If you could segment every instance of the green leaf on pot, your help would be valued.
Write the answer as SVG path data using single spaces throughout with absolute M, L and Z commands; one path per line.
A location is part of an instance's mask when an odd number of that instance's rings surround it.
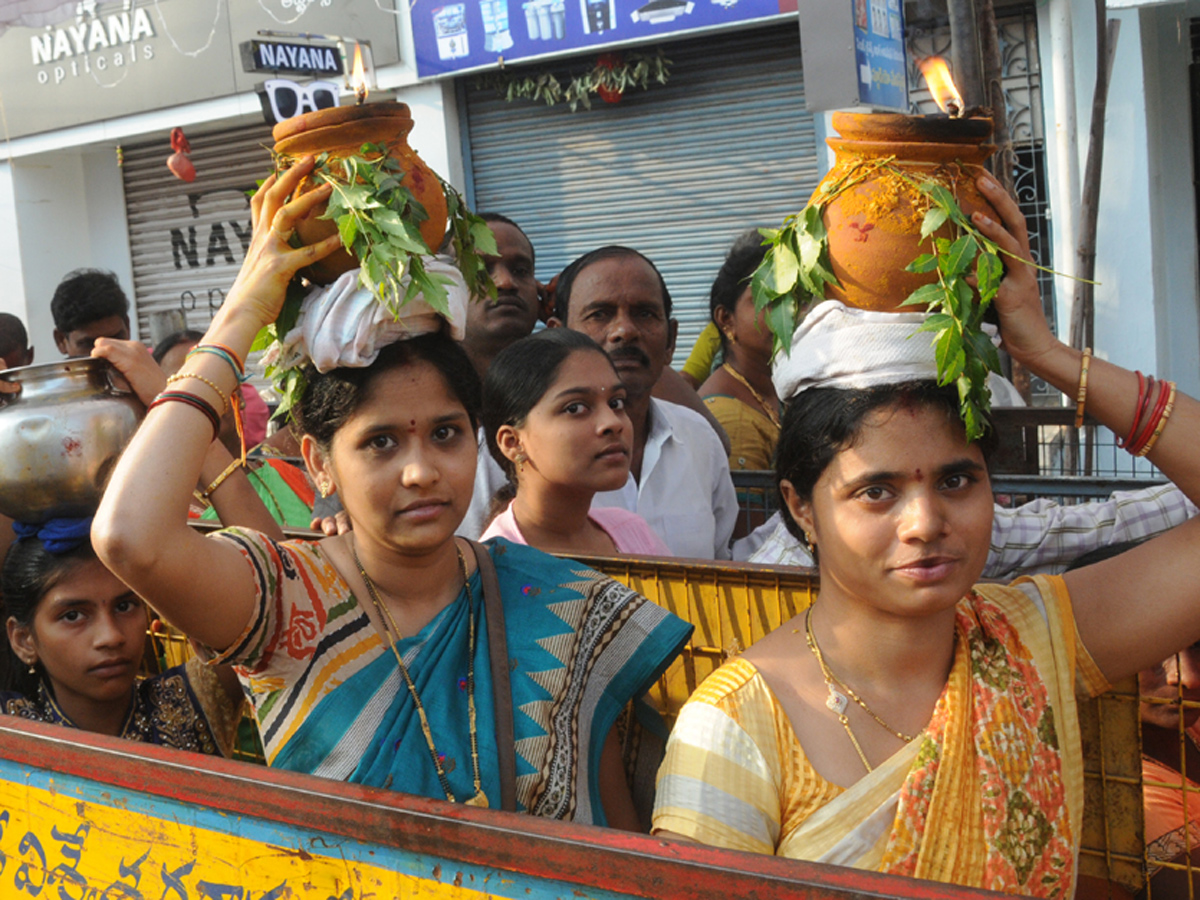
M 790 292 L 795 285 L 800 275 L 800 262 L 790 247 L 785 244 L 778 244 L 775 249 L 772 259 L 773 264 L 771 269 L 772 289 L 776 294 L 784 294 Z M 820 245 L 806 236 L 800 236 L 801 254 L 811 252 L 820 253 Z
M 944 289 L 939 283 L 933 283 L 922 286 L 910 294 L 900 306 L 931 306 L 941 303 L 944 298 Z
M 921 240 L 927 238 L 934 233 L 945 224 L 950 214 L 945 209 L 935 206 L 928 210 L 923 220 L 920 233 Z
M 951 277 L 960 275 L 968 271 L 978 252 L 979 246 L 972 235 L 966 234 L 955 240 L 950 246 L 939 262 L 939 268 L 945 276 Z
M 1003 265 L 998 255 L 985 249 L 978 257 L 977 266 L 978 289 L 982 300 L 985 304 L 990 302 L 995 296 L 1003 276 Z
M 905 271 L 920 274 L 928 273 L 936 270 L 938 266 L 938 258 L 933 254 L 921 254 L 905 267 Z

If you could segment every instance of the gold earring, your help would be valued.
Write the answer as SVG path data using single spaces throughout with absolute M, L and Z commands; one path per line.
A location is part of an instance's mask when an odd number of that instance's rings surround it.
M 327 498 L 329 495 L 329 486 L 325 482 L 321 482 L 319 486 L 319 491 L 322 498 Z
M 518 473 L 523 473 L 525 464 L 527 460 L 527 456 L 522 452 L 517 454 L 514 460 L 517 467 Z

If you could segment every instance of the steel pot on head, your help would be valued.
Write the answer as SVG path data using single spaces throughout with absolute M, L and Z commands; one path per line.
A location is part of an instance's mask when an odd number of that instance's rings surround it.
M 20 393 L 0 395 L 0 513 L 20 521 L 38 523 L 54 518 L 87 516 L 95 512 L 113 467 L 144 415 L 145 408 L 118 372 L 105 359 L 79 358 L 0 371 L 0 380 L 21 385 Z

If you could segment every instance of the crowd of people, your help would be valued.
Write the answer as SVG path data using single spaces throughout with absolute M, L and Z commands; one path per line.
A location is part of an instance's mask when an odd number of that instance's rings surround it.
M 603 246 L 576 259 L 546 287 L 535 279 L 535 248 L 517 222 L 492 213 L 494 298 L 451 297 L 448 320 L 415 299 L 396 338 L 339 350 L 337 364 L 311 357 L 293 425 L 267 437 L 265 405 L 245 380 L 244 361 L 258 332 L 276 319 L 295 274 L 338 247 L 338 236 L 299 249 L 290 242 L 296 223 L 327 197 L 328 187 L 293 197 L 312 160 L 268 180 L 253 199 L 254 234 L 241 273 L 207 331 L 172 334 L 150 352 L 129 337 L 128 303 L 112 275 L 85 270 L 67 277 L 52 304 L 60 352 L 108 359 L 149 407 L 91 520 L 17 525 L 0 580 L 8 638 L 0 704 L 7 713 L 189 750 L 226 754 L 244 701 L 248 700 L 269 765 L 464 803 L 659 834 L 702 843 L 1047 897 L 1073 895 L 1083 802 L 1082 753 L 1075 699 L 1140 672 L 1145 694 L 1168 701 L 1200 686 L 1190 655 L 1200 636 L 1197 439 L 1200 407 L 1169 384 L 1127 371 L 1058 342 L 1045 323 L 1020 210 L 986 175 L 979 185 L 1003 219 L 974 222 L 1010 259 L 996 305 L 1007 353 L 1147 455 L 1173 484 L 1074 506 L 995 507 L 988 476 L 989 439 L 967 442 L 954 387 L 939 387 L 933 350 L 924 342 L 868 339 L 920 324 L 920 313 L 867 313 L 828 300 L 806 311 L 787 354 L 777 357 L 748 285 L 765 252 L 756 231 L 738 237 L 712 283 L 710 324 L 681 374 L 669 368 L 678 333 L 667 283 L 650 258 L 627 246 Z M 821 593 L 810 608 L 719 668 L 694 694 L 669 732 L 644 694 L 687 644 L 690 625 L 570 557 L 620 554 L 816 566 Z M 139 681 L 148 606 L 192 640 L 196 655 L 188 664 Z M 740 521 L 731 469 L 774 469 L 782 511 L 765 522 Z M 1179 736 L 1196 716 L 1149 700 L 1143 713 L 1157 765 L 1179 770 Z M 1154 843 L 1163 862 L 1188 855 L 1192 805 L 1157 800 Z M 9 369 L 33 361 L 20 320 L 0 316 L 0 353 Z M 307 316 L 335 318 L 370 295 L 313 291 Z M 873 348 L 901 354 L 918 377 L 897 383 Z M 1063 571 L 1084 554 L 1127 541 L 1140 542 L 1121 555 Z M 282 528 L 311 524 L 323 537 L 285 540 Z M 225 529 L 210 534 L 190 527 L 189 517 L 218 518 Z

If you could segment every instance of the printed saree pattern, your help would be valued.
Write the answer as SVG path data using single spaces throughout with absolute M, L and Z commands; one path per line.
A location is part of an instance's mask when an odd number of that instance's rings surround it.
M 240 547 L 266 587 L 258 613 L 241 640 L 222 657 L 237 663 L 251 688 L 269 762 L 278 767 L 444 799 L 418 714 L 394 658 L 316 543 L 275 543 L 256 533 L 237 530 L 222 533 Z M 604 740 L 622 712 L 652 684 L 687 641 L 690 626 L 620 584 L 580 564 L 497 538 L 488 544 L 495 562 L 506 621 L 516 747 L 518 809 L 535 815 L 604 824 L 597 769 Z M 497 806 L 500 795 L 491 672 L 480 581 L 477 571 L 464 591 L 417 634 L 397 644 L 426 711 L 433 740 L 455 798 L 461 802 L 474 793 L 467 690 L 469 613 L 474 605 L 477 634 L 474 668 L 478 749 L 484 794 Z M 654 716 L 638 705 L 638 721 L 653 728 Z

